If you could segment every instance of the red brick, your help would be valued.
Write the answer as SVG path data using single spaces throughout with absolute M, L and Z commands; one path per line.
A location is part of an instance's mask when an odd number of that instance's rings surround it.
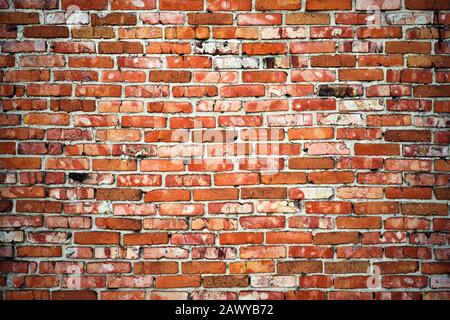
M 242 48 L 243 54 L 252 55 L 258 55 L 279 54 L 283 54 L 287 53 L 287 48 L 286 44 L 282 43 L 263 43 L 261 42 L 256 44 L 254 43 L 243 43 Z
M 75 235 L 74 239 L 75 243 L 80 244 L 119 244 L 120 236 L 120 234 L 116 232 L 76 232 Z
M 188 23 L 194 25 L 231 25 L 233 21 L 233 17 L 231 14 L 221 13 L 191 13 L 189 14 L 188 15 Z
M 214 27 L 213 30 L 213 37 L 216 39 L 258 39 L 259 35 L 258 30 L 258 28 L 254 27 Z
M 311 243 L 312 241 L 312 234 L 308 232 L 269 232 L 267 233 L 266 234 L 266 243 L 271 244 L 282 244 L 289 243 L 287 244 Z
M 263 234 L 261 233 L 246 233 L 240 232 L 242 233 L 224 233 L 220 234 L 220 243 L 223 244 L 259 244 L 263 242 Z
M 182 272 L 186 274 L 204 274 L 213 273 L 218 274 L 225 273 L 226 269 L 226 264 L 223 262 L 185 262 L 183 263 L 182 264 Z
M 180 276 L 160 276 L 156 277 L 156 287 L 159 288 L 177 288 L 196 287 L 200 287 L 201 281 L 201 277 L 198 275 L 182 275 Z
M 249 282 L 249 278 L 246 276 L 235 276 L 228 275 L 224 276 L 207 276 L 203 277 L 203 286 L 206 288 L 217 288 L 238 287 L 247 287 Z
M 62 9 L 66 9 L 71 6 L 76 5 L 81 10 L 99 10 L 106 9 L 107 7 L 107 0 L 62 0 Z
M 286 24 L 291 25 L 289 24 L 296 25 L 311 25 L 309 24 L 316 25 L 329 25 L 330 23 L 330 15 L 326 13 L 294 13 L 290 14 L 286 14 Z
M 155 190 L 147 192 L 144 197 L 144 201 L 149 202 L 157 202 L 164 201 L 162 202 L 173 201 L 189 201 L 190 199 L 190 193 L 188 190 L 178 189 L 172 189 L 170 190 Z
M 317 233 L 314 235 L 313 242 L 315 244 L 342 244 L 351 243 L 355 244 L 359 242 L 359 233 L 357 232 L 331 232 L 329 233 Z
M 239 192 L 237 189 L 229 188 L 216 188 L 218 189 L 198 190 L 194 190 L 193 193 L 193 199 L 197 201 L 212 200 L 229 200 L 238 199 L 238 196 Z
M 352 1 L 350 0 L 342 0 L 338 1 L 328 0 L 307 0 L 306 3 L 306 10 L 351 10 L 352 8 Z
M 299 0 L 277 0 L 273 1 L 269 0 L 257 0 L 256 3 L 256 10 L 296 10 L 301 8 L 301 1 Z
M 443 0 L 438 0 L 431 3 L 425 3 L 419 0 L 406 0 L 405 4 L 405 8 L 407 9 L 424 10 L 448 10 L 450 9 L 450 5 L 447 1 Z
M 0 15 L 2 23 L 7 24 L 17 25 L 18 24 L 39 24 L 39 14 L 35 12 L 2 12 Z

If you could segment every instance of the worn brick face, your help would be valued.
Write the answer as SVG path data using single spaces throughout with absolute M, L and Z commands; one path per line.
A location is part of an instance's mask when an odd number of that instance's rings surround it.
M 450 103 L 449 0 L 107 0 L 0 0 L 0 299 L 440 299 L 449 299 L 450 233 L 449 203 L 450 197 L 449 119 Z

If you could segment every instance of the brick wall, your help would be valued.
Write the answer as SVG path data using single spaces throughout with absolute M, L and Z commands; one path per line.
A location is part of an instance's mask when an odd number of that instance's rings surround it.
M 450 1 L 444 0 L 7 0 L 0 0 L 0 36 L 1 40 L 0 189 L 0 290 L 4 299 L 250 299 L 449 299 L 449 172 L 450 48 L 449 43 Z

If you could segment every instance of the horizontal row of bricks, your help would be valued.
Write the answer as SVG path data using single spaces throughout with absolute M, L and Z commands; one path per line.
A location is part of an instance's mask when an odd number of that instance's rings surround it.
M 184 11 L 251 11 L 253 7 L 257 10 L 265 11 L 268 10 L 298 10 L 303 8 L 308 11 L 315 11 L 338 10 L 348 11 L 353 9 L 358 10 L 368 10 L 375 4 L 380 10 L 398 10 L 403 8 L 411 10 L 449 10 L 450 6 L 446 0 L 437 0 L 429 3 L 419 0 L 405 0 L 404 6 L 401 0 L 382 1 L 372 0 L 356 0 L 354 7 L 352 0 L 341 0 L 337 1 L 329 0 L 288 0 L 282 1 L 260 0 L 175 0 L 143 0 L 138 3 L 130 0 L 60 0 L 40 1 L 14 0 L 12 3 L 14 9 L 43 9 L 47 10 L 56 9 L 70 10 L 72 6 L 76 5 L 79 10 L 151 10 L 155 9 L 173 11 L 178 11 L 181 9 Z M 5 9 L 9 8 L 10 4 L 6 1 L 1 1 L 0 8 Z
M 264 27 L 260 30 L 256 27 L 212 27 L 211 32 L 209 27 L 202 26 L 192 27 L 181 26 L 161 28 L 157 27 L 141 27 L 122 27 L 118 29 L 117 34 L 118 39 L 194 39 L 205 40 L 210 38 L 217 39 L 249 39 L 256 40 L 260 37 L 264 39 L 296 39 L 307 38 L 307 29 L 288 27 Z M 439 40 L 439 34 L 431 29 L 427 29 L 421 33 L 414 29 L 403 31 L 403 27 L 395 26 L 374 28 L 366 27 L 317 27 L 311 26 L 309 30 L 309 39 L 330 39 L 334 38 L 347 39 L 379 39 L 388 40 L 386 44 L 386 53 L 410 52 L 415 53 L 430 53 L 432 46 L 429 39 Z M 72 31 L 72 38 L 90 38 L 89 34 L 82 36 L 91 29 L 79 28 L 70 29 L 65 26 L 28 26 L 23 29 L 24 37 L 31 39 L 36 38 L 69 38 Z M 261 50 L 268 50 L 272 53 L 282 54 L 287 52 L 288 44 L 281 42 L 272 44 L 276 47 L 271 49 L 265 43 L 244 43 L 242 47 L 243 53 L 252 54 L 263 54 Z M 302 53 L 304 49 L 301 42 L 293 41 L 290 45 L 290 53 Z M 323 50 L 317 52 L 335 52 L 335 41 L 324 42 Z M 56 52 L 71 52 L 70 45 L 65 46 L 60 41 L 54 48 Z M 15 31 L 4 27 L 5 39 L 15 39 Z M 281 14 L 279 21 L 274 23 L 272 18 L 266 23 L 261 23 L 259 19 L 254 25 L 281 25 Z M 427 40 L 426 42 L 420 41 L 388 41 L 392 39 L 400 39 L 404 37 L 410 40 Z M 313 41 L 305 44 L 320 46 L 319 43 Z M 446 45 L 440 44 L 434 48 L 440 50 Z M 6 45 L 5 53 L 14 48 Z M 108 41 L 102 44 L 108 49 Z M 107 33 L 108 29 L 101 28 L 101 31 Z M 401 44 L 406 44 L 407 48 L 401 48 Z M 252 25 L 250 22 L 242 25 Z M 84 50 L 90 52 L 89 47 Z M 112 35 L 116 33 L 109 30 Z M 85 52 L 79 47 L 80 52 Z M 16 41 L 11 44 L 18 44 Z M 445 32 L 445 37 L 449 36 Z M 293 24 L 297 25 L 295 20 Z M 18 23 L 14 21 L 14 25 Z
M 154 82 L 177 83 L 186 83 L 190 82 L 192 76 L 194 82 L 203 83 L 212 81 L 218 78 L 220 83 L 237 83 L 239 78 L 238 72 L 233 71 L 223 72 L 208 72 L 172 71 L 168 70 L 160 71 L 150 71 L 148 78 L 144 71 L 114 71 L 103 71 L 101 74 L 101 81 L 106 82 Z M 405 70 L 387 70 L 387 83 L 432 83 L 433 72 L 429 70 L 420 70 L 409 69 Z M 335 71 L 316 69 L 310 69 L 308 70 L 295 70 L 290 73 L 292 82 L 333 82 L 337 79 Z M 340 81 L 379 81 L 384 80 L 384 74 L 382 69 L 340 69 L 338 72 Z M 242 71 L 242 82 L 247 83 L 285 83 L 287 80 L 287 73 L 283 71 Z M 50 71 L 46 70 L 13 70 L 4 72 L 4 82 L 38 82 L 50 80 Z M 88 74 L 92 81 L 98 80 L 98 71 L 91 72 L 73 70 L 69 71 L 53 71 L 54 81 L 67 81 L 69 76 L 75 77 L 78 75 Z M 448 71 L 441 72 L 436 72 L 436 82 L 447 83 Z M 29 93 L 34 94 L 31 89 Z
M 310 290 L 306 290 L 268 291 L 255 291 L 243 290 L 238 293 L 234 291 L 218 291 L 196 290 L 190 293 L 185 291 L 163 291 L 153 290 L 149 292 L 142 290 L 103 291 L 99 293 L 93 290 L 59 290 L 51 292 L 44 290 L 7 291 L 5 294 L 6 299 L 17 300 L 33 299 L 74 300 L 93 300 L 97 299 L 106 300 L 143 300 L 147 299 L 154 300 L 238 300 L 256 300 L 260 299 L 277 300 L 309 300 L 313 299 L 346 300 L 352 299 L 365 300 L 430 300 L 445 299 L 449 297 L 445 291 L 389 291 L 369 292 L 360 290 L 356 291 L 332 291 Z

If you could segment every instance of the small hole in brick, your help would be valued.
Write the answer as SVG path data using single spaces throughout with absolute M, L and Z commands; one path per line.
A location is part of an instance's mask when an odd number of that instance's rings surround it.
M 88 178 L 88 174 L 84 173 L 69 173 L 69 179 L 74 181 L 82 183 L 83 182 Z

